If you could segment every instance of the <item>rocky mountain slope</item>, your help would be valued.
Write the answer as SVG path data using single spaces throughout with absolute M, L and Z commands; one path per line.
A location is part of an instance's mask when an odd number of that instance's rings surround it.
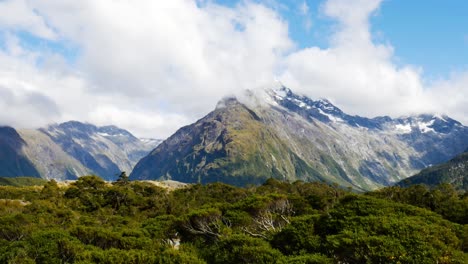
M 19 175 L 27 175 L 37 177 L 40 175 L 33 164 L 26 156 L 21 150 L 26 144 L 26 143 L 17 132 L 15 129 L 8 127 L 0 127 L 0 175 L 9 177 L 13 177 Z
M 184 182 L 199 182 L 204 183 L 218 181 L 239 185 L 260 183 L 271 177 L 286 180 L 320 180 L 364 190 L 393 184 L 432 164 L 437 164 L 448 160 L 468 147 L 468 128 L 446 116 L 422 115 L 393 119 L 389 117 L 366 118 L 348 115 L 326 100 L 315 100 L 296 94 L 279 83 L 270 88 L 248 91 L 242 98 L 228 98 L 221 100 L 215 110 L 193 124 L 182 128 L 160 145 L 137 164 L 130 176 L 131 179 L 171 179 Z
M 91 124 L 87 124 L 74 121 L 64 123 L 52 125 L 45 128 L 35 129 L 22 129 L 16 130 L 9 127 L 0 127 L 0 148 L 3 156 L 0 176 L 32 176 L 58 180 L 73 179 L 82 175 L 91 174 L 96 174 L 107 180 L 113 180 L 119 172 L 124 171 L 130 172 L 136 163 L 161 142 L 151 139 L 138 139 L 127 131 L 114 126 L 97 127 Z
M 465 152 L 457 156 L 449 161 L 445 163 L 434 166 L 424 169 L 419 173 L 413 176 L 403 180 L 396 185 L 405 187 L 416 184 L 424 184 L 433 187 L 443 183 L 449 183 L 453 185 L 456 189 L 466 192 L 468 191 L 468 148 Z

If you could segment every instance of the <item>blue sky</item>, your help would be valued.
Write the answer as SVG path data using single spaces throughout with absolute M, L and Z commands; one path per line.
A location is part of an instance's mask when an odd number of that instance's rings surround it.
M 390 42 L 395 48 L 395 53 L 401 63 L 419 65 L 424 68 L 427 78 L 435 78 L 447 75 L 454 71 L 466 70 L 468 66 L 468 18 L 467 14 L 468 6 L 468 1 L 460 0 L 451 0 L 445 1 L 435 0 L 415 1 L 393 0 L 388 0 L 384 2 L 378 15 L 372 19 L 374 31 L 382 32 L 384 41 Z
M 79 0 L 0 0 L 0 123 L 20 127 L 34 127 L 73 119 L 102 125 L 113 124 L 129 129 L 137 135 L 162 138 L 205 115 L 215 107 L 218 100 L 227 95 L 238 95 L 247 89 L 261 88 L 277 79 L 294 91 L 314 98 L 327 98 L 348 113 L 369 117 L 388 115 L 393 117 L 422 113 L 446 114 L 468 125 L 468 15 L 468 1 L 456 0 L 439 1 L 369 0 L 177 0 L 165 1 L 143 0 Z

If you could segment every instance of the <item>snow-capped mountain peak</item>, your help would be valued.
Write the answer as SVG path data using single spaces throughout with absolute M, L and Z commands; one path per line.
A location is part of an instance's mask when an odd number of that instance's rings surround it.
M 270 90 L 276 98 L 280 100 L 288 96 L 291 92 L 291 90 L 283 85 L 281 82 L 277 81 L 272 85 L 272 87 L 271 88 L 267 88 L 266 91 Z
M 139 162 L 130 176 L 133 179 L 174 179 L 186 182 L 202 182 L 222 181 L 240 185 L 254 182 L 259 183 L 266 177 L 296 180 L 330 180 L 346 186 L 352 185 L 362 189 L 370 189 L 396 182 L 431 164 L 436 164 L 449 159 L 465 149 L 468 143 L 468 127 L 458 126 L 459 123 L 445 116 L 423 115 L 394 119 L 387 116 L 369 118 L 346 114 L 331 102 L 325 99 L 314 100 L 306 96 L 294 93 L 279 82 L 264 89 L 249 90 L 237 97 L 228 97 L 221 100 L 216 109 L 195 123 L 181 129 Z
M 445 115 L 435 114 L 420 114 L 420 115 L 401 117 L 396 119 L 392 121 L 394 123 L 395 129 L 403 134 L 414 133 L 438 133 L 445 134 L 449 133 L 454 130 L 463 128 L 463 126 L 460 122 L 456 121 Z
M 278 81 L 259 89 L 246 91 L 248 100 L 240 100 L 241 102 L 248 101 L 260 106 L 269 105 L 273 107 L 281 107 L 297 114 L 308 120 L 317 120 L 329 124 L 345 124 L 359 128 L 384 131 L 389 130 L 393 133 L 404 135 L 409 134 L 420 133 L 425 134 L 429 133 L 440 134 L 445 134 L 449 133 L 458 127 L 462 129 L 463 125 L 447 116 L 439 114 L 423 114 L 397 118 L 393 119 L 387 116 L 369 118 L 346 114 L 341 109 L 325 98 L 314 100 L 304 95 L 295 93 Z

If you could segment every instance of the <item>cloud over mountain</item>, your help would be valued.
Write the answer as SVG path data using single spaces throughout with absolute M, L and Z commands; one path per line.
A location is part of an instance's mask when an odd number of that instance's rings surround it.
M 350 113 L 368 115 L 397 115 L 420 112 L 444 112 L 466 123 L 468 88 L 468 74 L 462 72 L 449 79 L 430 83 L 425 82 L 421 68 L 411 65 L 398 65 L 394 63 L 394 49 L 390 44 L 374 43 L 369 18 L 379 10 L 381 0 L 362 0 L 356 1 L 328 0 L 322 4 L 321 15 L 336 21 L 335 29 L 329 39 L 329 46 L 325 48 L 314 46 L 300 49 L 290 37 L 290 22 L 283 17 L 275 6 L 262 1 L 242 1 L 232 6 L 224 6 L 212 1 L 110 1 L 8 0 L 0 2 L 0 39 L 4 43 L 0 49 L 0 92 L 14 94 L 22 90 L 37 95 L 38 102 L 28 104 L 28 114 L 14 111 L 19 118 L 14 125 L 33 126 L 52 121 L 75 119 L 101 124 L 112 123 L 132 129 L 138 135 L 160 137 L 167 136 L 179 127 L 199 118 L 213 108 L 221 97 L 268 83 L 276 77 L 292 88 L 310 96 L 329 98 Z M 14 105 L 0 98 L 0 112 L 6 112 Z M 50 100 L 50 111 L 44 111 L 44 100 Z M 12 122 L 0 114 L 1 122 Z M 306 3 L 298 0 L 298 10 Z

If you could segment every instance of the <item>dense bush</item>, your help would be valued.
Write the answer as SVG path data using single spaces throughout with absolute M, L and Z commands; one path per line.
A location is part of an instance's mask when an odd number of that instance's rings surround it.
M 169 191 L 145 182 L 131 182 L 123 175 L 114 183 L 107 183 L 95 176 L 84 176 L 68 187 L 59 187 L 55 181 L 47 182 L 43 188 L 27 187 L 0 187 L 0 263 L 249 263 L 467 263 L 468 239 L 467 213 L 468 203 L 467 196 L 458 193 L 448 184 L 431 190 L 421 185 L 406 188 L 392 187 L 365 194 L 354 194 L 325 183 L 286 183 L 271 179 L 260 187 L 238 188 L 224 184 L 192 185 L 185 188 Z

